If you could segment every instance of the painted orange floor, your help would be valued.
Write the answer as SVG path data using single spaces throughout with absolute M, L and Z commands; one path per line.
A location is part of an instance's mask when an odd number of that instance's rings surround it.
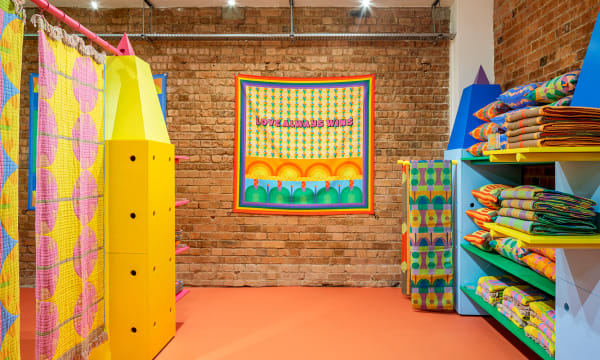
M 192 288 L 190 294 L 177 304 L 177 335 L 159 355 L 158 360 L 207 359 L 313 359 L 459 359 L 463 360 L 492 358 L 496 360 L 536 359 L 534 354 L 522 348 L 518 340 L 507 334 L 492 321 L 482 317 L 465 317 L 457 315 L 412 311 L 409 302 L 398 288 Z M 34 314 L 33 289 L 23 289 L 22 294 L 22 317 L 23 359 L 33 359 Z

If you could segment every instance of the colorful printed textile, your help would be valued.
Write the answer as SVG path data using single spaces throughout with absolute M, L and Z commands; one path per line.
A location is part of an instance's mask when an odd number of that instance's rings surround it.
M 477 111 L 472 115 L 482 120 L 488 122 L 493 118 L 501 114 L 511 110 L 508 106 L 500 101 L 494 101 Z
M 533 84 L 522 85 L 508 90 L 501 94 L 498 98 L 498 100 L 504 103 L 513 109 L 518 109 L 534 105 L 536 105 L 536 101 L 528 99 L 527 95 L 536 90 L 540 85 L 544 84 L 544 82 L 531 83 Z
M 528 106 L 523 108 L 512 110 L 502 114 L 496 116 L 489 121 L 497 124 L 500 128 L 505 129 L 507 124 L 506 119 L 508 117 L 516 117 L 524 111 L 535 107 L 531 106 Z
M 522 258 L 522 261 L 526 264 L 533 270 L 538 273 L 553 281 L 557 280 L 556 279 L 556 273 L 555 262 L 551 260 L 544 256 L 537 253 L 530 253 Z
M 543 137 L 577 136 L 600 136 L 600 122 L 554 122 L 545 124 L 522 127 L 512 130 L 508 130 L 506 134 L 508 138 L 529 134 L 539 134 L 535 139 Z M 519 140 L 530 140 L 527 138 L 523 138 Z
M 527 324 L 516 315 L 509 307 L 504 305 L 503 303 L 499 303 L 497 307 L 498 311 L 506 317 L 516 326 L 520 328 L 524 328 Z
M 597 205 L 593 200 L 554 190 L 550 190 L 540 187 L 528 185 L 524 185 L 502 191 L 500 195 L 502 199 L 509 200 L 513 199 L 526 200 L 535 200 L 535 204 L 521 204 L 517 203 L 514 207 L 528 210 L 527 206 L 531 207 L 535 210 L 544 211 L 555 211 L 567 213 L 564 216 L 577 216 L 582 215 L 585 217 L 592 217 L 596 215 L 592 208 Z
M 480 142 L 475 144 L 474 144 L 467 149 L 466 150 L 467 152 L 476 157 L 484 156 L 483 152 L 488 150 L 488 143 L 486 142 Z
M 576 136 L 567 136 L 565 137 L 556 137 L 542 138 L 538 140 L 532 140 L 513 142 L 509 141 L 507 145 L 507 149 L 511 149 L 535 147 L 577 147 L 596 146 L 600 146 L 600 137 Z
M 487 223 L 493 222 L 497 215 L 497 211 L 492 209 L 486 208 L 481 208 L 476 210 L 467 210 L 466 213 L 481 229 L 485 230 L 488 228 L 484 225 Z
M 531 310 L 531 318 L 536 320 L 537 325 L 544 323 L 553 331 L 555 331 L 555 305 L 554 301 L 550 300 L 543 301 L 538 301 L 530 303 L 529 306 Z
M 554 224 L 561 225 L 583 225 L 585 226 L 590 225 L 594 226 L 592 220 L 585 220 L 571 216 L 567 213 L 559 214 L 547 212 L 538 212 L 512 208 L 502 208 L 498 210 L 498 215 L 502 216 L 515 218 L 529 221 L 533 221 L 550 226 Z
M 469 133 L 471 136 L 477 140 L 482 141 L 487 141 L 489 136 L 496 133 L 503 132 L 499 127 L 499 126 L 494 123 L 489 122 L 481 125 L 476 128 Z
M 503 299 L 512 302 L 513 305 L 521 308 L 526 309 L 528 304 L 532 302 L 543 300 L 547 300 L 548 296 L 539 290 L 533 287 L 526 285 L 519 285 L 517 286 L 511 286 L 504 289 L 503 295 Z
M 553 261 L 556 261 L 556 249 L 552 248 L 530 248 L 531 251 L 539 254 L 548 258 Z
M 507 299 L 503 299 L 502 303 L 506 308 L 511 310 L 518 318 L 524 322 L 528 322 L 530 315 L 530 309 L 522 306 L 518 306 L 518 305 L 513 303 L 512 301 Z
M 600 109 L 596 108 L 564 106 L 541 106 L 537 107 L 532 107 L 525 109 L 520 109 L 506 114 L 505 121 L 509 123 L 519 121 L 523 119 L 538 117 L 540 116 L 547 117 L 557 120 L 557 121 L 561 119 L 570 121 L 581 120 L 595 121 L 600 119 Z
M 334 78 L 276 78 L 245 75 L 238 75 L 235 80 L 236 86 L 236 114 L 235 131 L 233 211 L 238 212 L 262 214 L 307 215 L 374 213 L 374 75 Z
M 486 290 L 485 290 L 478 286 L 476 290 L 476 294 L 482 298 L 483 300 L 492 305 L 494 305 L 502 301 L 502 297 L 501 293 L 497 292 L 490 292 Z
M 555 356 L 555 344 L 541 331 L 537 328 L 533 326 L 528 325 L 524 329 L 526 336 L 529 337 L 544 348 L 551 356 Z
M 0 84 L 1 121 L 0 136 L 0 182 L 1 186 L 0 209 L 1 248 L 0 271 L 1 280 L 0 291 L 0 313 L 1 317 L 0 358 L 5 359 L 20 359 L 20 323 L 19 319 L 20 311 L 18 225 L 18 200 L 19 184 L 18 173 L 20 92 L 24 25 L 21 18 L 7 11 L 0 9 L 0 22 L 2 51 L 0 51 L 0 61 L 3 80 Z
M 70 359 L 87 358 L 93 348 L 106 341 L 105 324 L 103 224 L 103 110 L 104 66 L 96 63 L 90 58 L 81 56 L 77 50 L 57 41 L 47 38 L 45 32 L 39 31 L 39 99 L 37 185 L 36 198 L 36 238 L 37 242 L 36 265 L 36 359 Z
M 465 236 L 464 237 L 465 240 L 480 249 L 484 251 L 491 251 L 494 249 L 488 245 L 491 238 L 489 231 L 479 230 Z
M 499 292 L 502 297 L 502 291 L 509 286 L 514 286 L 522 283 L 516 278 L 512 276 L 508 275 L 501 275 L 497 276 L 489 276 L 479 277 L 477 285 L 484 290 L 490 292 Z
M 555 342 L 555 331 L 546 323 L 541 323 L 538 327 L 539 330 L 549 339 L 553 342 Z
M 576 70 L 562 75 L 548 81 L 540 86 L 534 91 L 529 93 L 526 97 L 528 100 L 540 103 L 552 103 L 562 98 L 573 94 L 577 83 L 580 71 Z
M 495 223 L 503 225 L 529 234 L 558 235 L 585 234 L 594 234 L 596 227 L 593 223 L 580 224 L 560 225 L 555 223 L 551 223 L 539 221 L 530 221 L 504 216 L 496 216 Z
M 564 97 L 550 104 L 550 106 L 570 106 L 573 96 L 574 95 L 570 95 L 565 97 Z
M 537 116 L 506 123 L 505 124 L 507 131 L 513 131 L 534 126 L 549 124 L 557 124 L 552 127 L 546 127 L 543 129 L 549 129 L 556 132 L 565 130 L 570 131 L 581 129 L 594 128 L 600 123 L 600 119 L 578 118 L 572 118 L 564 117 L 556 118 L 544 116 Z M 564 126 L 558 124 L 565 124 Z
M 488 149 L 489 151 L 496 150 L 502 150 L 506 149 L 508 143 L 508 139 L 506 135 L 507 134 L 503 134 L 497 133 L 496 134 L 492 134 L 488 139 Z
M 409 204 L 409 227 L 411 263 L 411 296 L 413 307 L 425 310 L 453 310 L 453 268 L 452 214 L 451 161 L 441 161 L 411 161 L 409 184 L 410 189 Z
M 493 246 L 497 253 L 520 264 L 526 264 L 522 261 L 522 257 L 523 257 L 531 252 L 527 249 L 525 249 L 518 246 L 518 240 L 511 238 L 501 238 L 490 241 L 490 246 Z
M 512 208 L 533 211 L 537 213 L 551 213 L 560 216 L 572 218 L 587 219 L 595 216 L 594 211 L 590 208 L 578 206 L 577 208 L 573 203 L 569 204 L 558 201 L 520 200 L 516 199 L 510 199 L 508 200 L 502 200 L 501 204 L 502 208 Z
M 499 198 L 502 191 L 513 188 L 511 186 L 500 184 L 489 184 L 481 187 L 472 191 L 472 195 L 483 205 L 491 209 L 499 209 L 500 198 Z

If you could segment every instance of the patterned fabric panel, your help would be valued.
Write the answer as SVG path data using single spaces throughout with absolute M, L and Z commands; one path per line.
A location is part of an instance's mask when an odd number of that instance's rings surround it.
M 570 95 L 560 99 L 550 104 L 550 106 L 570 106 L 573 96 L 574 95 Z
M 499 303 L 497 307 L 498 311 L 503 315 L 509 319 L 514 325 L 520 328 L 524 328 L 527 324 L 517 316 L 509 307 L 504 305 L 504 303 Z
M 493 118 L 503 113 L 510 111 L 510 107 L 500 101 L 494 101 L 477 111 L 472 115 L 482 120 L 488 122 Z
M 409 230 L 410 250 L 411 296 L 413 307 L 426 310 L 453 310 L 454 295 L 453 290 L 452 222 L 451 161 L 411 161 L 409 175 Z
M 556 249 L 552 248 L 531 248 L 531 252 L 532 251 L 548 258 L 553 261 L 556 261 Z
M 0 10 L 0 40 L 1 44 L 0 61 L 3 80 L 0 84 L 1 121 L 0 132 L 0 226 L 1 234 L 0 251 L 1 255 L 0 264 L 0 324 L 1 328 L 0 347 L 0 359 L 20 359 L 20 300 L 19 287 L 18 204 L 19 182 L 18 176 L 20 87 L 21 81 L 23 38 L 23 21 L 14 14 Z
M 501 292 L 507 287 L 522 284 L 517 278 L 509 275 L 502 275 L 500 276 L 486 276 L 478 278 L 478 286 L 485 290 L 489 292 Z
M 588 223 L 583 222 L 564 225 L 560 225 L 555 223 L 549 223 L 542 221 L 529 221 L 510 217 L 498 216 L 495 221 L 496 223 L 530 234 L 562 235 L 579 234 L 593 234 L 596 230 L 596 226 L 590 222 Z
M 516 87 L 508 90 L 501 94 L 498 98 L 498 100 L 504 103 L 513 109 L 518 109 L 523 108 L 529 106 L 536 105 L 536 102 L 527 98 L 527 95 L 533 91 L 534 91 L 541 85 L 545 83 L 541 82 L 536 82 L 538 83 L 533 83 Z
M 476 128 L 469 133 L 474 139 L 481 141 L 487 141 L 490 135 L 497 133 L 502 132 L 502 131 L 497 124 L 490 122 L 481 125 Z
M 538 87 L 536 90 L 527 95 L 527 99 L 540 103 L 552 103 L 560 99 L 573 94 L 577 83 L 580 71 L 576 70 L 559 76 L 546 82 Z
M 518 286 L 511 286 L 504 289 L 503 296 L 504 299 L 512 302 L 516 306 L 527 306 L 529 303 L 542 300 L 547 300 L 548 296 L 544 293 L 537 289 L 527 285 L 520 285 Z
M 524 329 L 526 336 L 532 339 L 546 350 L 551 356 L 555 356 L 555 344 L 541 331 L 537 328 L 533 326 L 526 326 Z
M 494 305 L 501 302 L 502 298 L 501 293 L 497 292 L 490 292 L 478 286 L 476 290 L 476 294 L 482 298 L 483 300 L 492 305 Z
M 500 196 L 503 191 L 512 188 L 511 186 L 500 184 L 489 184 L 481 187 L 472 191 L 472 195 L 483 205 L 491 209 L 500 209 Z
M 531 253 L 521 258 L 521 260 L 531 268 L 531 269 L 553 281 L 557 280 L 556 279 L 556 269 L 555 262 L 551 260 L 544 256 L 537 253 Z
M 47 38 L 44 32 L 39 31 L 39 103 L 36 211 L 36 298 L 37 302 L 36 321 L 36 358 L 41 359 L 83 359 L 88 357 L 93 348 L 106 341 L 105 325 L 103 217 L 103 151 L 104 66 L 96 63 L 90 58 L 81 56 L 77 50 L 57 41 Z

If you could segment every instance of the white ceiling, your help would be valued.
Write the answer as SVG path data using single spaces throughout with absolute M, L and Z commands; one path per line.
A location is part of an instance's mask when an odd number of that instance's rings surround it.
M 181 7 L 219 7 L 226 6 L 228 0 L 148 0 L 156 7 L 164 7 L 168 8 Z M 294 0 L 294 7 L 359 7 L 361 2 L 360 0 Z M 371 0 L 372 6 L 377 7 L 430 7 L 434 0 Z M 248 7 L 289 7 L 289 0 L 236 0 L 237 6 Z M 141 7 L 143 0 L 96 0 L 101 8 L 110 8 Z M 90 0 L 50 0 L 50 3 L 58 7 L 90 7 Z M 441 0 L 441 6 L 450 6 L 454 0 Z M 28 0 L 27 5 L 34 6 Z

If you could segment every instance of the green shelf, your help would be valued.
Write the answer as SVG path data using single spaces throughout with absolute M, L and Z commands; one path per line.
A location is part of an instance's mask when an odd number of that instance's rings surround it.
M 460 288 L 463 292 L 503 326 L 516 336 L 520 340 L 544 360 L 553 360 L 554 358 L 547 353 L 540 345 L 525 335 L 524 330 L 518 327 L 496 309 L 496 307 L 486 302 L 480 297 L 476 295 L 474 286 L 468 285 L 461 285 Z
M 477 256 L 482 259 L 527 283 L 552 296 L 555 297 L 555 291 L 556 287 L 554 282 L 547 278 L 537 273 L 528 267 L 521 265 L 498 254 L 481 250 L 475 246 L 467 242 L 461 242 L 461 247 L 470 253 Z

